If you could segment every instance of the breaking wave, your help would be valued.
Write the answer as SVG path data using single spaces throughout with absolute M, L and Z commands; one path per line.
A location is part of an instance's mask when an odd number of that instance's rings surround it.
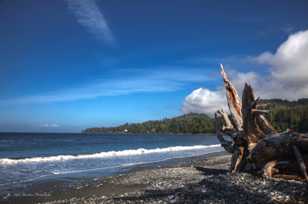
M 176 146 L 163 148 L 147 149 L 142 148 L 136 149 L 131 149 L 119 151 L 110 151 L 91 154 L 71 155 L 62 155 L 43 157 L 37 157 L 18 159 L 12 159 L 6 158 L 0 159 L 0 165 L 5 166 L 21 164 L 31 163 L 35 163 L 58 162 L 62 162 L 70 160 L 92 159 L 107 158 L 118 157 L 135 156 L 147 154 L 163 153 L 183 151 L 196 150 L 219 148 L 221 144 L 216 144 L 212 145 L 205 145 L 183 146 Z

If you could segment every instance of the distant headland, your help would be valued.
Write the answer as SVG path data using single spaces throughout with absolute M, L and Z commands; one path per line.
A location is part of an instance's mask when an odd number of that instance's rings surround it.
M 213 118 L 206 114 L 191 113 L 172 118 L 159 120 L 153 120 L 140 123 L 127 123 L 122 125 L 111 127 L 94 127 L 83 130 L 83 133 L 138 133 L 142 134 L 153 133 L 161 133 L 184 134 L 190 134 L 213 133 L 215 132 L 215 126 Z M 283 130 L 290 128 L 299 132 L 308 132 L 308 98 L 304 98 L 296 101 L 292 101 L 277 99 L 271 99 L 263 100 L 263 102 L 267 104 L 270 111 L 267 116 L 277 130 Z
M 192 113 L 168 119 L 156 120 L 147 121 L 142 123 L 135 123 L 129 124 L 127 123 L 119 126 L 111 127 L 97 127 L 85 129 L 83 132 L 86 133 L 176 133 L 191 133 L 195 134 L 202 133 L 214 133 L 214 120 L 206 114 L 198 114 Z

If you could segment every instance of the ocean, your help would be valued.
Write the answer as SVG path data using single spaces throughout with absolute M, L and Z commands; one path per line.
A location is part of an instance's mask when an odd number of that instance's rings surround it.
M 194 156 L 223 151 L 216 137 L 210 134 L 196 135 L 180 135 L 148 134 L 144 135 L 138 134 L 76 134 L 24 133 L 0 133 L 0 190 L 6 188 L 17 187 L 37 180 L 59 178 L 81 178 L 112 175 L 122 173 L 139 164 L 153 163 L 174 158 L 181 158 Z

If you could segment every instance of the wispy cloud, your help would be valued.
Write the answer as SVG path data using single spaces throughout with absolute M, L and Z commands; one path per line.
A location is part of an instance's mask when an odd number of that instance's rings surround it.
M 112 96 L 125 95 L 137 93 L 166 92 L 176 91 L 185 88 L 188 84 L 204 82 L 210 79 L 206 70 L 202 69 L 185 69 L 181 67 L 160 67 L 158 68 L 153 68 L 154 71 L 148 71 L 135 69 L 123 70 L 118 74 L 122 74 L 116 78 L 107 80 L 99 80 L 95 82 L 71 88 L 56 91 L 45 94 L 27 96 L 0 100 L 0 105 L 24 104 L 35 103 L 41 103 L 60 102 L 81 100 L 88 99 L 92 99 L 103 96 Z
M 89 32 L 94 35 L 97 39 L 101 40 L 110 45 L 114 45 L 115 43 L 115 39 L 106 19 L 96 3 L 95 0 L 65 0 L 68 4 L 69 9 L 72 11 L 76 18 L 79 24 L 86 28 L 88 32 Z
M 47 124 L 43 124 L 42 127 L 47 128 L 56 128 L 60 127 L 60 125 L 56 123 L 45 123 Z

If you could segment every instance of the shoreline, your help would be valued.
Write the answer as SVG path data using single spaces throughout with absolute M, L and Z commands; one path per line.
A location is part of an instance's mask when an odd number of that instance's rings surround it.
M 201 202 L 212 203 L 305 203 L 308 199 L 306 184 L 294 181 L 279 181 L 257 177 L 243 173 L 235 175 L 229 175 L 228 171 L 230 155 L 225 152 L 218 152 L 192 157 L 171 159 L 154 163 L 142 164 L 133 167 L 129 167 L 124 173 L 112 176 L 104 176 L 96 178 L 86 178 L 73 182 L 69 178 L 60 180 L 52 179 L 45 181 L 39 181 L 32 184 L 29 188 L 13 192 L 0 199 L 0 203 L 13 203 L 17 204 L 38 203 L 144 203 L 197 203 Z

